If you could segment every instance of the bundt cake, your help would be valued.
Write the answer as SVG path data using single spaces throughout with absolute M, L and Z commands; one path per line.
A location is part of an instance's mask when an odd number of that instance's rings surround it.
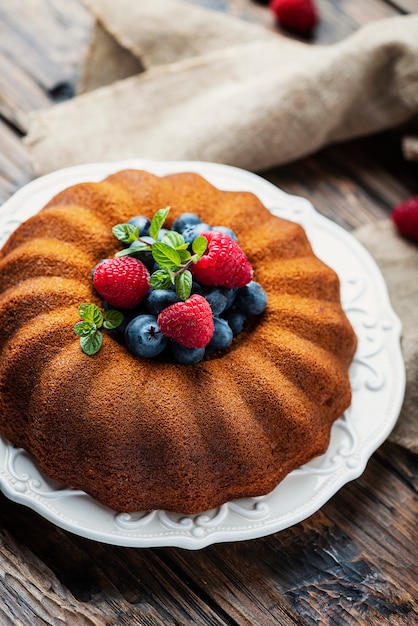
M 272 490 L 289 472 L 326 451 L 332 424 L 351 403 L 348 369 L 356 346 L 356 337 L 341 307 L 338 276 L 314 255 L 302 226 L 273 216 L 252 193 L 220 191 L 196 173 L 182 173 L 159 177 L 144 171 L 124 170 L 111 175 L 100 183 L 79 183 L 59 193 L 37 214 L 22 224 L 3 246 L 0 259 L 0 318 L 1 332 L 0 391 L 0 433 L 14 445 L 27 450 L 45 476 L 84 491 L 103 504 L 120 511 L 164 509 L 186 514 L 204 511 L 236 498 L 263 495 Z M 267 309 L 254 324 L 249 324 L 224 352 L 212 354 L 193 366 L 163 360 L 134 357 L 112 334 L 106 334 L 100 351 L 91 356 L 84 353 L 74 332 L 80 303 L 103 304 L 92 284 L 91 270 L 102 259 L 111 257 L 121 248 L 111 229 L 138 214 L 149 216 L 169 204 L 171 209 L 169 221 L 188 211 L 199 215 L 204 222 L 224 224 L 234 231 L 268 297 Z

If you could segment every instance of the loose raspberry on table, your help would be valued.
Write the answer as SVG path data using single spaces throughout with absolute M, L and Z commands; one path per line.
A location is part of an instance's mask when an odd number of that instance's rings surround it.
M 150 276 L 148 271 L 142 262 L 133 257 L 127 256 L 123 257 L 107 259 L 103 261 L 95 268 L 93 276 L 93 284 L 98 293 L 111 305 L 120 308 L 133 308 L 144 298 L 150 287 Z
M 212 311 L 209 304 L 202 295 L 194 294 L 187 301 L 175 303 L 165 308 L 159 315 L 157 319 L 160 328 L 164 335 L 174 340 L 183 346 L 189 348 L 204 348 L 210 341 L 214 332 L 214 325 Z
M 210 285 L 229 288 L 239 287 L 243 287 L 251 281 L 253 274 L 253 269 L 245 254 L 238 244 L 228 235 L 217 231 L 216 231 L 207 231 L 201 234 L 207 239 L 208 243 L 207 249 L 203 256 L 190 268 L 192 273 L 197 281 L 204 285 Z
M 315 5 L 314 0 L 271 0 L 270 4 L 270 8 L 281 25 L 287 29 L 304 36 L 309 36 L 317 25 L 319 19 L 317 10 Z
M 405 237 L 418 240 L 418 196 L 415 196 L 398 205 L 393 209 L 391 217 L 401 234 Z

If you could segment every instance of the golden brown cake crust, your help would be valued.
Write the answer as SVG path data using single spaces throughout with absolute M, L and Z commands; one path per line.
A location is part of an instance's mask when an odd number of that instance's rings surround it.
M 355 335 L 341 307 L 337 274 L 315 257 L 301 226 L 272 216 L 253 194 L 219 191 L 195 173 L 176 174 L 160 178 L 144 171 L 124 170 L 99 183 L 80 183 L 56 195 L 39 214 L 26 221 L 9 239 L 0 254 L 0 319 L 2 326 L 0 373 L 0 432 L 15 445 L 27 448 L 42 471 L 48 476 L 84 491 L 114 509 L 128 511 L 159 508 L 187 513 L 202 511 L 238 497 L 261 495 L 273 489 L 288 472 L 327 450 L 331 425 L 350 404 L 351 394 L 347 371 L 356 346 Z M 113 256 L 119 246 L 111 232 L 112 226 L 140 214 L 149 216 L 170 204 L 169 224 L 181 213 L 191 211 L 212 225 L 223 224 L 233 228 L 270 300 L 260 322 L 237 337 L 229 349 L 192 367 L 135 358 L 108 334 L 98 354 L 85 356 L 73 331 L 79 303 L 100 301 L 91 284 L 90 271 L 101 258 Z

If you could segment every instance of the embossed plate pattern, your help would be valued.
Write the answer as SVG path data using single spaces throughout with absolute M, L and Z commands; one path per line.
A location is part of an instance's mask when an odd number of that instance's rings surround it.
M 30 507 L 58 526 L 85 537 L 111 544 L 136 547 L 176 546 L 191 549 L 198 549 L 213 543 L 251 539 L 279 531 L 304 519 L 315 512 L 346 483 L 360 475 L 371 455 L 389 434 L 397 419 L 404 395 L 405 379 L 404 366 L 400 348 L 401 325 L 391 307 L 383 279 L 376 265 L 364 248 L 345 231 L 317 213 L 307 200 L 286 194 L 258 176 L 233 167 L 210 163 L 188 162 L 159 162 L 132 160 L 117 163 L 83 165 L 58 171 L 29 183 L 4 204 L 0 212 L 0 246 L 20 223 L 38 211 L 56 193 L 73 184 L 84 181 L 98 181 L 113 172 L 126 168 L 145 169 L 159 175 L 182 171 L 194 171 L 200 173 L 216 186 L 226 190 L 246 190 L 255 193 L 274 214 L 299 222 L 303 225 L 317 255 L 337 271 L 340 277 L 343 306 L 358 336 L 359 344 L 350 372 L 353 395 L 352 405 L 333 426 L 330 445 L 327 453 L 293 472 L 268 496 L 240 499 L 199 515 L 183 515 L 162 511 L 131 514 L 119 513 L 102 506 L 83 492 L 70 489 L 47 479 L 40 473 L 27 453 L 10 445 L 0 437 L 0 486 L 9 498 Z

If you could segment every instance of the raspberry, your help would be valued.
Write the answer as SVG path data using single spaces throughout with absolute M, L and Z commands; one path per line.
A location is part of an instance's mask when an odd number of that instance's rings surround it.
M 201 234 L 208 240 L 208 246 L 204 255 L 190 268 L 197 281 L 204 285 L 210 285 L 230 288 L 239 287 L 243 287 L 251 281 L 253 273 L 253 269 L 244 252 L 234 240 L 226 234 L 216 231 L 207 231 Z
M 304 36 L 309 36 L 318 22 L 318 14 L 313 0 L 271 0 L 270 4 L 270 8 L 281 25 L 289 30 Z
M 96 266 L 93 278 L 93 285 L 98 292 L 107 302 L 113 306 L 121 308 L 134 308 L 143 298 L 150 288 L 150 279 L 149 272 L 141 261 L 129 256 L 107 259 Z
M 391 216 L 399 231 L 405 237 L 418 240 L 418 196 L 415 196 L 396 206 L 392 212 Z
M 204 348 L 210 341 L 214 332 L 214 325 L 211 308 L 207 301 L 200 295 L 194 294 L 188 300 L 172 304 L 164 309 L 159 315 L 157 321 L 160 328 L 165 335 L 187 348 Z

